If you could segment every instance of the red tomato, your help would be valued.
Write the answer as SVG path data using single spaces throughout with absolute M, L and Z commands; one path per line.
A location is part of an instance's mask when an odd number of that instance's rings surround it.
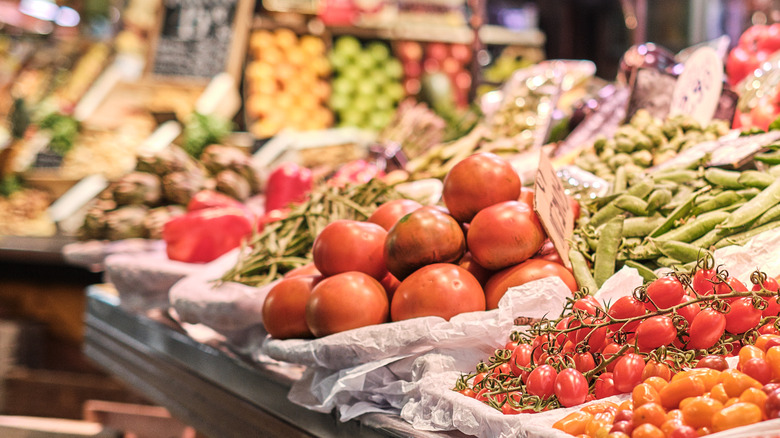
M 749 126 L 764 130 L 768 130 L 768 127 L 777 116 L 778 111 L 774 105 L 766 98 L 758 101 L 749 113 Z
M 714 294 L 714 286 L 712 282 L 716 280 L 716 269 L 698 269 L 694 274 L 692 281 L 692 286 L 695 292 L 701 295 L 710 295 Z
M 595 367 L 595 362 L 594 358 L 592 354 L 588 352 L 578 353 L 574 354 L 573 358 L 573 362 L 576 370 L 582 373 L 585 373 L 594 369 Z
M 505 201 L 515 200 L 519 197 L 522 184 L 519 176 L 510 163 L 494 154 L 490 153 L 477 153 L 457 163 L 446 175 L 443 183 L 442 198 L 451 215 L 461 222 L 470 222 L 479 211 L 492 205 Z
M 741 370 L 744 373 L 758 381 L 763 385 L 767 384 L 772 378 L 772 371 L 769 364 L 765 358 L 755 357 L 747 360 L 744 364 L 740 364 Z
M 608 360 L 616 354 L 621 348 L 621 346 L 615 343 L 608 343 L 604 348 L 602 352 L 603 360 Z M 610 362 L 607 366 L 607 371 L 612 372 L 616 366 L 617 360 Z M 628 351 L 633 351 L 630 347 Z
M 594 390 L 595 398 L 600 399 L 614 395 L 619 394 L 619 393 L 614 387 L 614 381 L 612 372 L 605 372 L 600 374 L 595 383 Z
M 725 331 L 726 321 L 726 317 L 712 308 L 702 309 L 699 314 L 695 316 L 689 328 L 690 338 L 688 344 L 688 348 L 693 349 L 706 349 L 712 347 L 718 341 Z
M 607 326 L 597 328 L 583 327 L 569 332 L 569 340 L 574 344 L 581 344 L 587 337 L 587 343 L 590 348 L 590 351 L 596 352 L 601 350 L 605 344 L 606 338 Z M 582 323 L 578 320 L 573 320 L 569 325 L 570 328 L 580 327 L 583 323 L 588 325 L 601 323 L 601 321 L 590 318 L 583 318 Z
M 648 311 L 654 311 L 658 309 L 667 309 L 679 303 L 685 294 L 682 283 L 676 278 L 672 276 L 667 276 L 655 280 L 648 284 L 646 289 L 647 295 L 650 300 L 645 305 Z
M 350 220 L 336 220 L 325 227 L 316 238 L 313 245 L 313 260 L 316 267 L 323 275 L 328 276 L 350 271 L 356 271 L 365 273 L 378 280 L 383 279 L 387 273 L 383 252 L 387 232 L 377 224 Z
M 389 305 L 386 294 L 380 283 L 372 277 L 360 272 L 353 271 L 334 275 L 322 280 L 314 287 L 306 305 L 306 322 L 313 334 L 319 337 L 355 328 L 386 322 L 389 311 Z
M 529 374 L 526 384 L 526 390 L 528 394 L 535 395 L 542 398 L 547 398 L 554 394 L 556 377 L 558 373 L 552 366 L 544 364 L 537 367 Z
M 424 206 L 402 217 L 387 233 L 384 250 L 384 255 L 388 270 L 401 281 L 421 267 L 435 263 L 450 263 L 455 262 L 463 256 L 466 248 L 465 238 L 459 223 L 453 218 L 436 207 Z
M 546 238 L 544 230 L 535 212 L 519 201 L 506 201 L 485 208 L 478 212 L 471 222 L 467 238 L 468 246 L 475 261 L 485 268 L 492 270 L 502 269 L 522 262 L 530 258 L 540 249 Z
M 748 291 L 747 287 L 739 280 L 735 277 L 729 277 L 726 282 L 720 282 L 715 285 L 715 293 L 720 295 L 725 294 L 730 294 L 733 292 L 744 292 Z M 727 301 L 731 302 L 737 299 L 732 297 L 727 299 Z
M 618 359 L 613 374 L 615 389 L 620 392 L 631 392 L 635 386 L 641 383 L 641 377 L 645 366 L 645 362 L 641 355 L 630 353 Z
M 423 267 L 404 279 L 395 291 L 391 305 L 391 317 L 393 321 L 397 321 L 426 316 L 438 316 L 448 320 L 455 315 L 466 312 L 485 310 L 485 298 L 482 288 L 474 276 L 464 269 L 456 265 L 445 263 L 438 263 Z
M 762 316 L 762 311 L 755 308 L 752 304 L 752 298 L 748 297 L 742 297 L 730 303 L 730 308 L 729 312 L 725 314 L 726 322 L 725 330 L 734 334 L 741 334 L 749 330 L 758 326 Z
M 694 303 L 682 307 L 677 309 L 677 313 L 685 318 L 689 325 L 692 323 L 696 315 L 700 312 L 701 308 L 698 303 Z M 682 298 L 681 303 L 686 302 L 692 301 L 694 299 L 688 295 L 686 295 Z
M 384 278 L 380 282 L 386 292 L 389 301 L 391 302 L 395 292 L 400 284 L 399 280 L 389 272 L 388 272 Z
M 530 210 L 534 210 L 534 198 L 535 196 L 534 189 L 530 187 L 522 187 L 519 197 L 516 199 L 520 202 L 524 203 L 528 206 Z
M 284 274 L 284 278 L 290 278 L 300 276 L 321 275 L 320 271 L 316 267 L 313 262 L 293 269 Z
M 603 310 L 600 303 L 592 296 L 588 295 L 575 301 L 573 305 L 573 311 L 575 312 L 579 310 L 593 316 L 596 316 L 599 310 Z
M 520 344 L 515 349 L 510 357 L 509 363 L 513 374 L 517 376 L 522 376 L 525 372 L 527 376 L 528 372 L 520 369 L 524 367 L 528 367 L 531 361 L 532 347 L 530 344 Z
M 767 27 L 766 33 L 763 39 L 757 42 L 757 46 L 759 50 L 763 50 L 771 53 L 780 50 L 780 23 L 773 23 Z
M 514 286 L 518 286 L 537 279 L 556 276 L 562 279 L 572 292 L 576 291 L 576 282 L 571 272 L 561 265 L 556 263 L 537 259 L 530 259 L 515 266 L 509 267 L 494 274 L 486 284 L 485 289 L 487 308 L 492 309 L 497 308 L 499 301 L 510 287 Z
M 622 296 L 608 309 L 608 315 L 615 319 L 624 319 L 644 315 L 646 311 L 643 303 L 631 296 Z M 639 321 L 628 323 L 614 323 L 609 326 L 611 330 L 616 332 L 622 329 L 623 332 L 634 332 L 639 325 Z
M 399 199 L 389 201 L 379 206 L 366 221 L 377 224 L 388 231 L 402 217 L 423 206 L 415 201 L 407 199 Z
M 723 356 L 715 355 L 707 355 L 700 359 L 697 363 L 696 368 L 707 368 L 714 369 L 720 371 L 724 371 L 729 368 L 727 360 Z
M 300 338 L 309 338 L 314 337 L 306 322 L 306 306 L 313 288 L 322 277 L 318 275 L 310 275 L 306 276 L 297 276 L 290 278 L 286 278 L 277 283 L 269 292 L 264 302 L 262 311 L 263 319 L 263 324 L 270 335 L 277 339 Z
M 554 386 L 554 392 L 560 403 L 565 407 L 572 407 L 584 403 L 588 392 L 588 384 L 586 379 L 582 373 L 572 368 L 566 368 L 559 373 L 555 379 Z
M 648 318 L 642 321 L 637 328 L 636 335 L 637 345 L 641 351 L 646 352 L 664 345 L 670 345 L 678 334 L 670 317 L 663 315 L 659 315 Z
M 562 260 L 559 254 L 555 248 L 552 242 L 548 239 L 544 243 L 540 249 L 533 257 L 534 258 L 541 259 L 558 263 L 563 264 Z
M 778 302 L 778 297 L 771 297 L 767 298 L 763 298 L 766 303 L 767 301 L 767 307 L 763 311 L 761 316 L 776 316 L 780 315 L 780 302 Z M 752 288 L 753 291 L 759 291 L 763 288 L 767 290 L 776 292 L 780 291 L 780 286 L 775 278 L 767 277 L 764 281 L 762 285 L 754 284 Z
M 470 272 L 480 283 L 484 287 L 489 279 L 493 274 L 494 272 L 487 269 L 483 267 L 474 261 L 472 256 L 470 252 L 466 252 L 463 256 L 458 263 L 460 266 Z

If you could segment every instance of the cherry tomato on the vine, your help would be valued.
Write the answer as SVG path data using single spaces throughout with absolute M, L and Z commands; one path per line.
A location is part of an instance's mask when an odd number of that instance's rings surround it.
M 566 368 L 559 373 L 555 379 L 554 386 L 554 392 L 560 403 L 565 407 L 569 407 L 578 405 L 584 403 L 588 392 L 588 384 L 583 374 L 575 369 L 571 368 Z
M 725 331 L 726 323 L 726 317 L 712 308 L 708 308 L 701 311 L 693 320 L 689 328 L 690 339 L 687 346 L 692 349 L 706 349 L 712 347 L 718 341 Z
M 614 319 L 624 319 L 644 315 L 646 311 L 643 303 L 631 296 L 623 296 L 618 299 L 609 309 L 607 313 Z M 610 324 L 609 328 L 614 332 L 622 329 L 623 332 L 634 332 L 641 321 L 635 321 L 628 323 L 616 323 Z
M 542 398 L 547 398 L 554 394 L 555 390 L 555 383 L 558 373 L 552 366 L 544 364 L 537 367 L 529 374 L 526 384 L 526 390 L 528 394 L 535 395 Z
M 657 315 L 643 320 L 637 329 L 636 334 L 637 345 L 641 351 L 649 351 L 661 346 L 670 344 L 677 337 L 677 331 L 674 326 L 672 319 L 665 315 Z
M 609 372 L 605 372 L 600 374 L 595 383 L 594 388 L 594 394 L 597 399 L 600 399 L 614 395 L 619 394 L 619 392 L 614 388 L 614 384 L 613 373 Z
M 762 315 L 762 311 L 753 306 L 751 297 L 745 297 L 734 300 L 730 304 L 730 308 L 729 312 L 725 314 L 726 320 L 726 325 L 725 330 L 734 334 L 741 334 L 757 326 L 761 319 Z
M 615 389 L 620 392 L 631 392 L 635 386 L 641 382 L 641 376 L 645 366 L 645 362 L 642 356 L 634 353 L 629 353 L 618 359 L 613 374 Z
M 649 300 L 645 305 L 648 311 L 654 311 L 658 309 L 667 309 L 679 303 L 685 294 L 684 288 L 680 280 L 672 276 L 666 276 L 655 280 L 648 284 L 646 289 L 646 293 Z
M 574 354 L 573 358 L 573 362 L 576 369 L 582 373 L 585 373 L 595 368 L 595 361 L 593 355 L 589 352 L 582 353 L 578 353 Z
M 694 274 L 692 281 L 693 290 L 700 295 L 710 295 L 714 294 L 714 286 L 713 281 L 716 281 L 716 269 L 698 269 Z

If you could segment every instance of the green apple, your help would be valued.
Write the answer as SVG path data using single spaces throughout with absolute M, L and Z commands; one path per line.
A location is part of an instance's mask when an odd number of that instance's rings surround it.
M 392 58 L 387 60 L 384 67 L 384 71 L 387 76 L 392 79 L 399 80 L 403 77 L 403 67 L 400 61 L 396 58 Z
M 370 42 L 367 47 L 366 50 L 370 55 L 377 63 L 381 63 L 390 58 L 390 52 L 386 44 L 379 42 Z
M 362 47 L 360 41 L 356 38 L 352 36 L 346 35 L 348 36 L 343 36 L 337 39 L 334 45 L 333 51 L 340 54 L 348 56 L 355 56 L 362 51 Z
M 356 82 L 351 79 L 343 76 L 335 78 L 332 82 L 332 94 L 335 95 L 348 96 L 354 93 L 356 88 Z
M 397 102 L 401 100 L 405 95 L 405 91 L 401 83 L 397 82 L 393 82 L 386 84 L 384 89 L 384 93 L 394 101 L 392 102 Z
M 375 108 L 379 110 L 384 110 L 393 109 L 395 104 L 395 100 L 391 97 L 385 93 L 382 93 L 375 96 Z

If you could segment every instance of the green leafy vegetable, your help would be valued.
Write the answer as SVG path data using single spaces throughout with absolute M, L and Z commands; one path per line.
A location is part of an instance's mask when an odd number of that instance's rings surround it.
M 55 112 L 44 117 L 39 124 L 40 129 L 49 131 L 51 135 L 51 139 L 49 145 L 49 149 L 58 155 L 63 156 L 72 148 L 75 143 L 75 139 L 79 132 L 80 124 L 75 118 Z
M 0 196 L 8 197 L 15 192 L 20 190 L 22 187 L 20 179 L 17 175 L 8 175 L 0 180 Z
M 232 131 L 233 125 L 231 121 L 209 115 L 205 115 L 195 112 L 184 128 L 184 138 L 183 147 L 189 154 L 195 158 L 199 158 L 205 147 L 211 144 L 220 143 Z

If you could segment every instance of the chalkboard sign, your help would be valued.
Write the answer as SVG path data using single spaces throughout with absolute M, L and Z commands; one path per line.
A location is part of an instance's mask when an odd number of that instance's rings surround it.
M 226 70 L 235 78 L 240 77 L 241 61 L 244 57 L 254 0 L 162 0 L 159 19 L 158 32 L 153 42 L 152 58 L 148 65 L 148 71 L 151 75 L 197 79 L 209 79 Z

